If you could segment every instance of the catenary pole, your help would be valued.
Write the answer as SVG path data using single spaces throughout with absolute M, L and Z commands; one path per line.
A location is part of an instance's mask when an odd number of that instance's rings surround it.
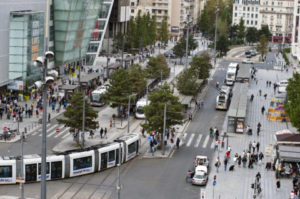
M 218 13 L 219 9 L 217 5 L 216 8 L 216 15 L 215 30 L 214 45 L 214 67 L 216 67 L 216 49 L 217 35 L 217 31 L 218 17 Z
M 164 156 L 165 152 L 165 148 L 166 148 L 164 140 L 165 138 L 166 124 L 166 107 L 167 107 L 165 103 L 164 108 L 164 120 L 163 127 L 163 131 L 162 136 L 163 134 L 162 139 L 163 153 Z

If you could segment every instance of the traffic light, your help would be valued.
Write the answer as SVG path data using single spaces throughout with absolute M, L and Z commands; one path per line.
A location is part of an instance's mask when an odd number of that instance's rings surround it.
M 214 180 L 216 180 L 216 175 L 214 175 Z

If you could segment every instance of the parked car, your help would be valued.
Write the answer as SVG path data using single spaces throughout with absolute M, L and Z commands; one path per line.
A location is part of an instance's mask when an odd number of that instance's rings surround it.
M 257 54 L 256 50 L 255 49 L 250 51 L 251 52 L 251 56 L 256 56 Z
M 288 85 L 288 80 L 283 80 L 279 82 L 278 85 L 278 93 L 285 93 L 286 92 L 286 88 Z
M 195 173 L 192 179 L 192 184 L 195 185 L 206 185 L 208 180 L 207 166 L 206 168 L 206 166 L 202 166 L 200 165 L 195 168 Z
M 242 63 L 245 64 L 253 64 L 253 61 L 246 59 L 248 60 L 243 60 Z
M 251 55 L 251 53 L 248 49 L 246 52 L 245 50 L 245 55 Z
M 209 167 L 209 160 L 207 156 L 197 155 L 195 159 L 195 161 L 194 163 L 195 167 L 200 166 L 198 165 L 203 166 Z
M 173 52 L 173 50 L 170 50 L 166 52 L 165 51 L 164 56 L 167 58 L 176 58 L 176 56 Z

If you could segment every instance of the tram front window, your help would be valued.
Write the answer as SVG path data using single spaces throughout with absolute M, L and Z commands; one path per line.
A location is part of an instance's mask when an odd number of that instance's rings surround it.
M 138 114 L 144 114 L 144 107 L 140 106 L 139 106 L 136 111 Z
M 0 166 L 0 178 L 8 178 L 12 177 L 12 166 Z
M 62 161 L 59 161 L 55 162 L 51 162 L 51 179 L 57 179 L 62 178 Z
M 47 162 L 46 165 L 46 174 L 49 174 L 49 162 Z M 41 163 L 39 163 L 38 166 L 38 175 L 41 175 Z
M 89 157 L 78 158 L 73 160 L 73 170 L 77 170 L 87 168 L 92 167 L 92 156 L 87 156 Z
M 37 180 L 37 164 L 27 164 L 25 167 L 25 171 L 26 177 L 25 175 L 26 182 L 32 182 Z
M 136 142 L 133 143 L 129 145 L 128 146 L 128 154 L 130 154 L 136 152 Z

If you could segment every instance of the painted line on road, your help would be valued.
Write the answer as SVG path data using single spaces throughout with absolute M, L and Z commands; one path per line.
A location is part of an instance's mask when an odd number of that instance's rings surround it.
M 57 133 L 56 130 L 56 128 L 52 133 L 48 134 L 47 137 L 51 137 L 53 135 Z M 62 125 L 58 127 L 60 129 L 64 127 L 64 125 Z M 53 128 L 53 127 L 52 126 L 52 128 Z
M 62 137 L 63 139 L 69 136 L 71 134 L 69 133 L 66 134 Z
M 61 132 L 54 136 L 56 138 L 62 136 L 66 131 L 70 130 L 70 127 L 68 127 Z
M 194 146 L 196 148 L 199 146 L 201 139 L 203 135 L 201 134 L 199 134 L 199 135 L 196 142 Z
M 48 129 L 47 128 L 47 132 L 50 132 L 51 131 L 59 125 L 57 124 L 55 124 L 55 125 Z M 42 136 L 42 132 L 41 134 L 38 136 Z M 48 137 L 48 136 L 47 135 L 47 137 Z
M 48 127 L 52 124 L 48 124 L 46 126 Z
M 192 134 L 191 134 L 190 138 L 186 145 L 188 148 L 190 146 L 193 139 L 195 135 L 194 133 Z
M 203 148 L 206 148 L 207 145 L 209 140 L 209 135 L 207 135 L 205 139 L 203 144 Z
M 215 144 L 214 140 L 213 140 L 210 147 L 212 150 L 215 146 Z
M 32 132 L 32 136 L 36 135 L 37 134 L 41 132 L 37 130 L 37 132 L 36 130 L 33 134 Z
M 185 140 L 187 136 L 187 133 L 184 133 L 183 138 Z

